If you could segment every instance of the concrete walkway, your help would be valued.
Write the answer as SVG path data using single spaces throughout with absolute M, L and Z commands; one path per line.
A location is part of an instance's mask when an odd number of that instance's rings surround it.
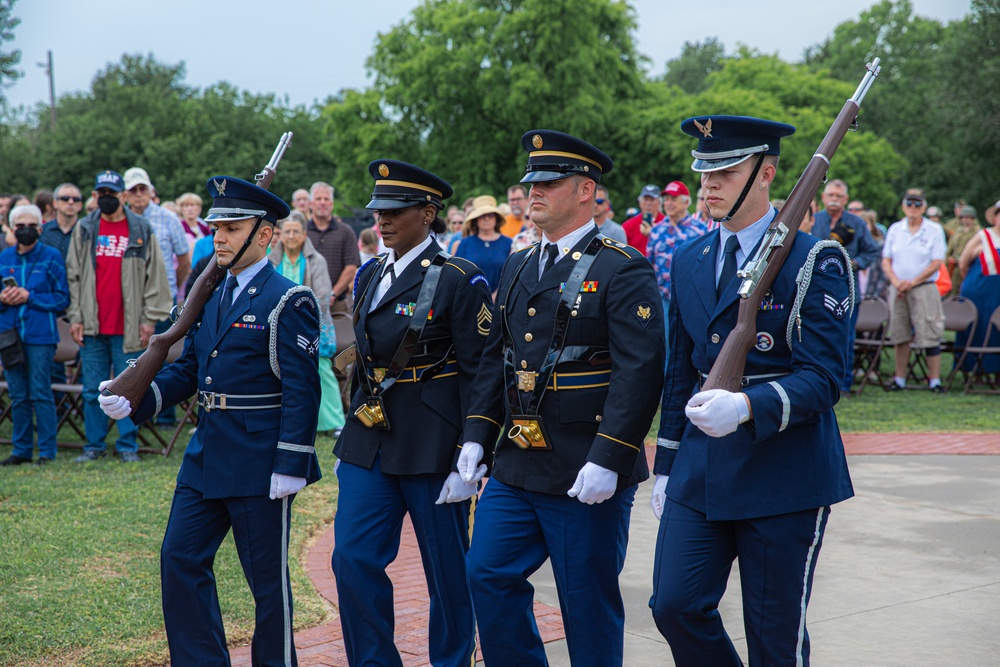
M 1000 456 L 1000 441 L 1000 434 L 849 434 L 844 437 L 857 496 L 833 509 L 817 571 L 809 616 L 813 664 L 825 666 L 922 666 L 995 664 L 1000 650 L 1000 485 Z M 625 665 L 672 665 L 668 646 L 656 629 L 648 607 L 657 524 L 648 505 L 652 484 L 641 485 L 632 515 L 628 560 L 620 580 L 627 610 Z M 388 571 L 395 585 L 397 644 L 406 667 L 427 666 L 427 592 L 415 539 L 407 521 L 399 557 Z M 552 667 L 569 666 L 554 583 L 547 564 L 532 579 L 536 589 L 536 612 Z M 295 635 L 300 666 L 347 667 L 338 619 Z M 309 551 L 306 566 L 320 594 L 336 606 L 336 589 L 329 562 L 334 540 L 332 525 Z M 737 567 L 720 609 L 729 632 L 746 661 Z M 249 646 L 232 650 L 234 667 L 250 666 Z

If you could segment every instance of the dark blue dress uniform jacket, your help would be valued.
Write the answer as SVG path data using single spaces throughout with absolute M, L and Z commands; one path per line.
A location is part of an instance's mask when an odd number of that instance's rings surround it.
M 681 247 L 674 256 L 672 271 L 673 297 L 670 308 L 671 357 L 664 388 L 654 473 L 668 475 L 667 496 L 676 502 L 706 514 L 708 520 L 738 520 L 789 513 L 833 504 L 853 495 L 844 449 L 833 407 L 840 395 L 840 384 L 846 372 L 850 327 L 848 266 L 840 249 L 823 248 L 816 258 L 801 309 L 801 337 L 793 322 L 791 349 L 786 341 L 786 330 L 796 293 L 796 276 L 817 239 L 802 232 L 797 233 L 791 253 L 778 274 L 770 293 L 757 312 L 758 345 L 749 352 L 744 376 L 779 375 L 751 381 L 744 390 L 752 405 L 753 419 L 724 438 L 711 438 L 687 421 L 683 408 L 700 385 L 700 373 L 708 373 L 737 321 L 739 279 L 732 280 L 717 303 L 715 277 L 720 232 L 714 231 Z
M 407 365 L 411 368 L 432 365 L 448 354 L 449 365 L 431 380 L 414 382 L 412 372 L 404 375 L 384 393 L 384 404 L 390 427 L 388 431 L 364 426 L 354 415 L 367 397 L 361 388 L 360 363 L 356 367 L 351 408 L 334 452 L 343 461 L 370 469 L 377 454 L 381 453 L 380 466 L 383 473 L 398 475 L 433 473 L 446 474 L 454 470 L 463 442 L 461 434 L 470 394 L 492 316 L 490 291 L 483 273 L 472 262 L 452 256 L 442 267 L 429 318 L 421 335 L 419 348 Z M 384 268 L 385 254 L 371 260 L 359 271 L 355 294 L 359 317 L 355 329 L 358 353 L 370 370 L 377 368 L 387 369 L 412 319 L 405 309 L 415 302 L 429 267 L 421 266 L 424 260 L 433 260 L 441 248 L 433 242 L 399 274 L 373 311 L 368 312 Z
M 268 262 L 237 297 L 221 323 L 217 322 L 221 289 L 217 289 L 204 308 L 200 322 L 190 329 L 182 357 L 159 372 L 133 418 L 137 423 L 153 417 L 158 410 L 173 405 L 199 391 L 239 395 L 282 394 L 274 402 L 282 406 L 258 410 L 218 409 L 199 409 L 198 428 L 188 444 L 177 481 L 203 493 L 206 499 L 268 495 L 272 472 L 304 478 L 311 484 L 322 477 L 314 448 L 320 392 L 316 351 L 318 346 L 319 318 L 314 293 L 279 275 Z
M 494 313 L 493 324 L 480 367 L 465 430 L 465 439 L 481 443 L 487 452 L 496 444 L 491 475 L 506 485 L 549 494 L 566 494 L 585 462 L 592 462 L 619 473 L 619 489 L 647 480 L 649 474 L 643 446 L 662 386 L 665 351 L 661 303 L 653 269 L 645 257 L 631 247 L 606 238 L 585 280 L 597 282 L 595 292 L 582 292 L 577 314 L 569 320 L 564 346 L 587 346 L 610 351 L 610 385 L 561 391 L 547 390 L 538 409 L 552 443 L 552 450 L 523 450 L 505 436 L 512 425 L 505 395 L 500 316 L 508 316 L 518 370 L 539 371 L 552 341 L 553 325 L 562 283 L 567 281 L 576 263 L 571 254 L 562 258 L 538 281 L 538 244 L 510 256 L 502 271 Z M 580 361 L 556 364 L 556 373 L 586 372 L 608 367 Z M 597 233 L 596 228 L 577 243 L 572 252 L 583 252 Z M 512 285 L 526 252 L 532 255 Z M 510 287 L 507 303 L 501 302 Z

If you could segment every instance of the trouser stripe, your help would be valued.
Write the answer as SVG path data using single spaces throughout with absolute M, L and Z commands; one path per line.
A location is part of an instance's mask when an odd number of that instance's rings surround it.
M 815 556 L 815 552 L 821 538 L 823 520 L 827 507 L 818 508 L 813 540 L 808 551 L 804 569 L 802 595 L 800 601 L 800 617 L 798 629 L 796 649 L 796 667 L 803 667 L 804 663 L 803 653 L 805 633 L 806 610 L 809 592 L 809 578 L 813 560 Z

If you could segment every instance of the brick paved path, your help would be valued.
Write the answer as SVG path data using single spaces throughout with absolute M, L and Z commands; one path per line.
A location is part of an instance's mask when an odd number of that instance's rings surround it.
M 408 518 L 405 523 L 398 559 L 388 570 L 395 588 L 396 622 L 396 643 L 406 667 L 420 667 L 431 664 L 426 659 L 428 595 L 415 537 Z M 848 455 L 937 454 L 1000 455 L 1000 434 L 870 433 L 854 433 L 843 436 Z M 300 667 L 347 667 L 339 619 L 333 618 L 330 623 L 295 633 L 295 641 Z M 337 606 L 337 594 L 330 559 L 334 543 L 332 524 L 308 552 L 306 567 L 319 593 L 333 605 Z M 534 612 L 545 643 L 565 638 L 559 610 L 536 602 Z M 250 667 L 249 646 L 232 649 L 232 663 L 234 667 Z M 647 446 L 646 453 L 650 463 L 656 447 Z

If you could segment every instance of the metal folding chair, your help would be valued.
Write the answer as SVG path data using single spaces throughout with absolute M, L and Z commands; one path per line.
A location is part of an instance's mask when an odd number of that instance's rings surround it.
M 948 376 L 945 384 L 946 389 L 950 390 L 954 377 L 961 367 L 967 355 L 967 347 L 976 328 L 978 321 L 978 312 L 976 306 L 970 299 L 960 296 L 952 296 L 945 300 L 942 305 L 945 319 L 945 331 L 969 334 L 965 345 L 960 346 L 954 341 L 945 341 L 942 345 L 942 351 L 952 353 L 955 358 L 953 367 Z
M 872 373 L 874 373 L 880 386 L 885 386 L 880 368 L 882 353 L 886 343 L 890 310 L 887 302 L 879 297 L 874 298 L 865 298 L 858 306 L 858 317 L 855 329 L 854 350 L 855 356 L 852 372 L 856 376 L 859 370 L 863 374 L 856 393 L 861 394 L 868 383 Z
M 992 380 L 985 371 L 983 363 L 985 356 L 993 354 L 1000 355 L 1000 344 L 990 345 L 990 339 L 995 335 L 1000 337 L 1000 306 L 998 306 L 990 316 L 983 340 L 981 345 L 967 345 L 964 352 L 968 355 L 974 355 L 975 360 L 972 369 L 966 374 L 964 390 L 967 393 L 978 393 L 995 394 L 1000 393 L 1000 387 L 998 387 L 998 379 L 1000 374 L 995 374 Z M 990 390 L 972 390 L 977 374 L 981 374 Z

